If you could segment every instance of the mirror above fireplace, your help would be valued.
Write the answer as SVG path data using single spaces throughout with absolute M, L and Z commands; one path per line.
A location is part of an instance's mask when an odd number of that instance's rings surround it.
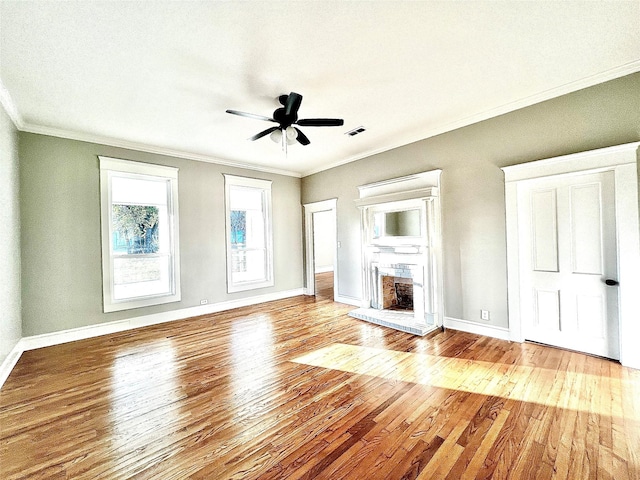
M 384 212 L 375 212 L 373 215 L 373 238 L 378 240 L 385 237 L 421 237 L 421 214 L 420 209 L 405 210 Z

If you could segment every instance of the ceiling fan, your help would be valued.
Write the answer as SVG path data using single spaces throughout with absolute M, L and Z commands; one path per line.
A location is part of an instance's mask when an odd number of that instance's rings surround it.
M 303 145 L 307 145 L 311 142 L 307 137 L 297 126 L 312 126 L 316 127 L 325 126 L 341 126 L 345 123 L 343 119 L 325 118 L 298 119 L 298 112 L 303 96 L 295 92 L 286 95 L 279 95 L 278 100 L 282 107 L 276 109 L 270 117 L 228 109 L 226 112 L 232 114 L 255 119 L 277 123 L 278 125 L 264 130 L 249 138 L 249 140 L 254 141 L 267 135 L 270 135 L 272 140 L 276 142 L 282 141 L 283 150 L 286 150 L 287 144 L 292 144 L 297 142 Z

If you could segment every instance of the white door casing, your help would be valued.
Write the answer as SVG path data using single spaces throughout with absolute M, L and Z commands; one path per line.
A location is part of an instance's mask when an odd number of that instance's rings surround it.
M 535 200 L 541 212 L 557 208 L 552 203 L 566 203 L 567 190 L 553 194 L 545 191 L 544 179 L 555 176 L 554 180 L 579 176 L 587 179 L 587 175 L 609 172 L 605 181 L 613 184 L 613 200 L 606 198 L 606 191 L 600 201 L 605 207 L 601 221 L 606 220 L 607 213 L 613 208 L 616 255 L 615 263 L 619 287 L 605 287 L 606 299 L 611 303 L 611 296 L 617 296 L 619 313 L 619 353 L 621 364 L 640 369 L 640 351 L 637 347 L 637 340 L 640 336 L 640 295 L 640 230 L 638 218 L 638 187 L 637 166 L 639 141 L 634 143 L 611 147 L 503 168 L 506 184 L 508 284 L 509 288 L 509 327 L 511 340 L 523 342 L 528 334 L 527 316 L 537 315 L 531 304 L 537 299 L 532 295 L 530 280 L 521 277 L 521 264 L 538 262 L 537 270 L 545 270 L 555 254 L 553 244 L 541 245 L 536 253 L 538 258 L 533 257 L 533 250 L 528 253 L 522 252 L 521 237 L 523 221 L 532 224 L 532 219 L 522 218 L 522 193 L 541 178 Z M 587 180 L 583 186 L 573 192 L 576 214 L 581 210 L 591 220 L 575 226 L 589 232 L 594 226 L 595 186 Z M 569 248 L 576 249 L 579 270 L 594 270 L 592 244 L 580 242 L 574 246 L 571 241 Z M 552 313 L 545 318 L 554 318 L 554 288 L 548 288 L 549 292 L 542 290 L 540 303 Z M 549 216 L 542 215 L 537 220 L 538 236 L 544 238 L 544 231 L 556 228 Z M 587 277 L 597 277 L 600 282 L 606 278 L 616 279 L 614 270 L 605 270 L 601 276 L 592 274 Z M 586 298 L 581 308 L 583 312 L 590 305 L 599 304 L 599 300 Z M 587 233 L 577 235 L 577 241 Z M 611 264 L 604 256 L 602 262 Z M 572 269 L 576 260 L 570 261 Z M 562 261 L 559 257 L 558 268 Z

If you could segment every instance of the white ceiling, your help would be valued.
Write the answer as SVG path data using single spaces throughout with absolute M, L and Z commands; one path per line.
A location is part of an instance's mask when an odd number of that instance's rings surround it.
M 239 164 L 299 176 L 315 172 L 636 71 L 640 71 L 640 2 L 412 1 L 208 1 L 204 2 L 80 1 L 0 1 L 0 97 L 21 130 L 62 136 L 222 163 Z M 269 116 L 278 106 L 276 96 L 294 91 L 304 95 L 299 117 L 343 117 L 344 127 L 302 127 L 312 144 L 291 146 L 287 155 L 267 137 L 251 143 L 245 139 L 272 125 L 266 122 L 225 114 L 227 108 Z M 352 138 L 343 133 L 362 124 L 368 131 Z

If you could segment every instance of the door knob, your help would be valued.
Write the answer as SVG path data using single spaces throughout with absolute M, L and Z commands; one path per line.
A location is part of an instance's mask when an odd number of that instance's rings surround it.
M 615 286 L 619 285 L 619 282 L 615 280 L 611 279 L 606 279 L 605 282 L 606 285 L 611 286 Z

